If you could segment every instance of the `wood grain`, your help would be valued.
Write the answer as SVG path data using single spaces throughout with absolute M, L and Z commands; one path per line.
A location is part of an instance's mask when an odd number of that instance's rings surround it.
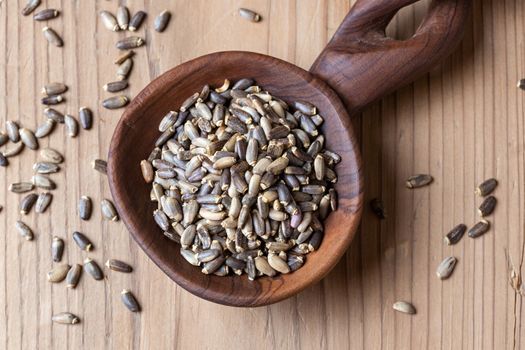
M 1 219 L 0 251 L 0 347 L 7 349 L 32 348 L 57 349 L 200 348 L 381 349 L 522 349 L 525 334 L 522 298 L 509 285 L 508 259 L 519 272 L 523 261 L 525 157 L 524 92 L 514 88 L 517 79 L 525 76 L 525 4 L 519 0 L 475 0 L 464 42 L 451 58 L 423 78 L 369 108 L 355 124 L 362 141 L 366 198 L 381 197 L 387 202 L 388 219 L 381 223 L 365 210 L 361 230 L 344 259 L 324 280 L 291 299 L 272 306 L 253 309 L 230 308 L 203 301 L 178 287 L 153 264 L 130 238 L 122 224 L 103 222 L 98 209 L 89 222 L 80 222 L 74 209 L 81 194 L 93 196 L 97 208 L 100 199 L 110 195 L 106 179 L 90 169 L 90 160 L 105 156 L 120 113 L 101 110 L 98 102 L 106 95 L 100 87 L 115 75 L 112 59 L 118 54 L 113 45 L 119 35 L 106 32 L 95 15 L 103 9 L 115 10 L 117 2 L 46 0 L 43 4 L 64 10 L 60 18 L 48 23 L 64 36 L 65 48 L 49 47 L 42 37 L 41 28 L 46 25 L 18 15 L 24 1 L 0 1 L 0 110 L 3 120 L 13 119 L 34 128 L 43 118 L 37 98 L 44 82 L 63 79 L 69 86 L 67 109 L 76 115 L 82 104 L 95 109 L 95 128 L 70 141 L 60 127 L 43 143 L 66 153 L 66 170 L 55 176 L 59 187 L 48 215 L 30 215 L 26 220 L 38 233 L 34 243 L 21 242 L 12 227 L 18 217 L 17 196 L 5 190 L 10 183 L 29 176 L 36 153 L 26 151 L 0 174 L 0 204 L 4 205 Z M 142 30 L 150 44 L 136 56 L 129 95 L 136 95 L 146 83 L 171 67 L 204 54 L 221 50 L 248 50 L 273 55 L 307 69 L 334 32 L 351 5 L 346 1 L 217 1 L 212 8 L 207 1 L 127 1 L 132 11 L 145 9 L 151 16 Z M 111 273 L 103 284 L 84 276 L 76 290 L 67 291 L 63 285 L 49 285 L 43 276 L 50 269 L 49 248 L 52 235 L 69 236 L 75 229 L 85 233 L 97 244 L 92 256 L 101 263 L 111 256 L 132 262 L 136 271 L 131 275 Z M 492 221 L 494 227 L 485 237 L 475 240 L 465 239 L 452 248 L 442 245 L 443 234 L 456 223 L 474 224 L 479 200 L 472 192 L 478 182 L 493 175 L 502 183 L 497 190 L 499 203 Z M 387 30 L 394 37 L 406 37 L 415 30 L 426 11 L 425 3 L 403 10 Z M 416 172 L 430 172 L 436 180 L 430 188 L 408 192 L 402 185 L 407 176 Z M 446 255 L 456 255 L 460 261 L 452 278 L 442 283 L 434 277 L 436 265 Z M 122 288 L 131 288 L 145 309 L 140 315 L 132 315 L 121 305 L 118 295 Z M 67 309 L 80 315 L 83 322 L 74 328 L 50 324 L 51 314 Z M 155 35 L 151 28 L 151 18 L 166 7 L 175 14 L 165 34 Z M 234 11 L 241 5 L 261 12 L 264 21 L 256 25 L 237 19 Z M 399 299 L 412 300 L 419 313 L 413 317 L 392 313 L 391 304 Z M 86 256 L 70 243 L 66 249 L 66 260 L 73 264 Z

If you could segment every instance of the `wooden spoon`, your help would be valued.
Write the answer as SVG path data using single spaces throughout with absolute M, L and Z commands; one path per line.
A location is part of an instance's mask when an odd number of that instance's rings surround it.
M 371 102 L 412 81 L 450 53 L 460 40 L 470 8 L 471 0 L 436 0 L 431 4 L 429 13 L 413 37 L 402 42 L 385 36 L 386 26 L 399 9 L 417 0 L 358 0 L 337 31 L 333 38 L 308 71 L 276 58 L 260 54 L 245 52 L 221 52 L 200 57 L 180 65 L 165 73 L 148 85 L 129 105 L 116 128 L 110 147 L 108 172 L 111 191 L 120 215 L 133 237 L 153 261 L 171 278 L 181 286 L 195 295 L 214 302 L 235 306 L 259 306 L 274 303 L 289 297 L 322 279 L 337 263 L 346 251 L 357 230 L 363 206 L 363 181 L 360 152 L 350 118 Z M 180 246 L 164 237 L 154 222 L 152 214 L 156 205 L 149 200 L 150 186 L 144 183 L 139 166 L 141 160 L 147 158 L 159 134 L 157 126 L 161 118 L 170 110 L 177 110 L 185 99 L 206 84 L 219 87 L 226 77 L 233 81 L 246 77 L 252 78 L 271 94 L 287 101 L 306 100 L 317 106 L 325 121 L 323 129 L 328 147 L 342 156 L 342 161 L 336 168 L 339 178 L 336 188 L 339 195 L 338 210 L 329 216 L 325 223 L 325 236 L 319 250 L 308 255 L 305 265 L 296 272 L 271 278 L 263 277 L 251 282 L 244 276 L 221 277 L 201 274 L 200 269 L 187 263 L 179 254 Z

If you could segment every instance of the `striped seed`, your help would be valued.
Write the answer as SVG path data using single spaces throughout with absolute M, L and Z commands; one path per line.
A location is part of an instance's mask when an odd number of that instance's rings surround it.
M 101 209 L 103 217 L 111 221 L 118 221 L 119 217 L 117 212 L 113 204 L 110 200 L 104 198 L 101 202 Z
M 34 150 L 38 149 L 38 143 L 37 139 L 32 131 L 26 128 L 21 128 L 19 131 L 21 141 L 30 149 Z
M 120 28 L 114 15 L 107 11 L 100 11 L 100 16 L 102 23 L 107 29 L 115 32 L 120 30 Z
M 486 220 L 482 219 L 470 229 L 468 231 L 468 236 L 472 238 L 476 238 L 482 235 L 488 231 L 490 227 L 490 223 Z
M 119 80 L 105 84 L 103 87 L 104 90 L 112 93 L 119 92 L 127 88 L 128 86 L 128 81 L 124 79 L 123 80 Z
M 63 41 L 61 37 L 52 29 L 46 26 L 42 30 L 43 33 L 45 38 L 49 43 L 54 45 L 58 47 L 62 47 L 63 45 Z
M 40 155 L 43 161 L 48 162 L 59 164 L 63 162 L 63 156 L 57 151 L 53 149 L 49 148 L 45 148 L 40 151 Z
M 66 130 L 67 130 L 67 134 L 68 136 L 73 138 L 77 136 L 78 132 L 79 129 L 77 120 L 72 116 L 68 114 L 66 114 L 64 118 Z
M 478 212 L 481 217 L 484 217 L 489 215 L 492 214 L 496 206 L 497 202 L 496 198 L 493 196 L 487 196 L 481 204 L 478 209 Z
M 58 17 L 59 13 L 59 11 L 55 9 L 45 9 L 41 11 L 40 11 L 33 16 L 34 20 L 39 21 L 46 21 Z
M 54 190 L 56 187 L 56 185 L 53 180 L 52 180 L 48 177 L 45 175 L 39 174 L 37 174 L 32 176 L 31 181 L 34 186 L 45 190 Z
M 66 288 L 70 288 L 72 289 L 76 288 L 77 285 L 79 281 L 83 270 L 81 265 L 79 264 L 74 264 L 69 270 L 66 276 Z
M 393 309 L 399 312 L 407 314 L 416 314 L 416 310 L 414 306 L 411 304 L 407 302 L 403 301 L 398 301 L 393 304 Z
M 171 18 L 171 14 L 168 10 L 164 10 L 155 18 L 154 23 L 154 27 L 155 31 L 159 32 L 163 32 L 166 28 Z
M 63 312 L 52 316 L 52 321 L 61 324 L 70 324 L 70 325 L 79 323 L 80 319 L 75 315 L 71 313 L 67 312 Z
M 110 259 L 106 261 L 106 267 L 114 271 L 126 273 L 128 273 L 132 272 L 132 267 L 128 264 L 122 261 L 115 259 Z
M 34 193 L 30 193 L 22 198 L 20 202 L 19 207 L 20 212 L 23 216 L 28 214 L 35 203 L 38 197 L 38 195 Z
M 64 123 L 64 115 L 60 112 L 52 108 L 48 107 L 44 109 L 44 116 L 49 119 L 51 119 L 58 123 Z
M 59 95 L 67 91 L 68 87 L 63 83 L 57 82 L 51 82 L 53 83 L 46 84 L 42 89 L 42 94 L 48 96 L 55 95 Z
M 28 226 L 23 222 L 19 220 L 15 222 L 15 227 L 20 235 L 21 236 L 28 241 L 33 239 L 35 237 L 34 236 L 33 232 L 29 226 Z
M 121 299 L 126 308 L 132 312 L 139 312 L 141 308 L 138 302 L 133 294 L 128 290 L 124 289 L 121 293 Z
M 99 266 L 95 261 L 90 258 L 88 258 L 84 260 L 83 269 L 96 280 L 102 280 L 104 277 L 103 273 Z
M 64 241 L 60 238 L 56 236 L 54 236 L 51 245 L 51 252 L 52 260 L 55 262 L 59 262 L 61 261 L 64 249 Z
M 84 130 L 88 130 L 91 129 L 93 122 L 93 115 L 92 111 L 88 108 L 83 106 L 84 107 L 80 107 L 79 112 L 80 125 Z
M 86 221 L 90 219 L 92 211 L 92 202 L 90 197 L 86 196 L 81 196 L 81 197 L 78 204 L 78 208 L 79 216 L 81 219 Z
M 216 258 L 215 259 L 205 263 L 204 264 L 202 269 L 201 272 L 205 274 L 209 274 L 213 273 L 219 269 L 221 267 L 225 260 L 224 256 L 221 255 Z
M 43 192 L 38 195 L 38 196 L 35 207 L 35 211 L 38 213 L 43 213 L 46 211 L 50 204 L 53 198 L 52 194 L 48 192 Z
M 451 245 L 455 244 L 460 241 L 466 231 L 467 227 L 467 226 L 463 224 L 459 224 L 453 228 L 445 237 L 444 240 L 447 245 Z
M 457 258 L 449 256 L 451 257 L 449 257 L 445 258 L 439 265 L 436 272 L 436 275 L 442 280 L 449 278 L 453 271 L 457 262 Z
M 140 47 L 144 45 L 145 42 L 142 38 L 134 36 L 130 36 L 132 37 L 127 37 L 118 41 L 116 44 L 116 48 L 122 50 L 127 50 Z
M 406 187 L 410 189 L 419 188 L 419 187 L 423 187 L 430 184 L 433 180 L 432 176 L 425 174 L 419 174 L 417 175 L 411 176 L 407 179 L 406 183 Z
M 106 99 L 102 101 L 102 105 L 104 108 L 112 110 L 112 109 L 116 109 L 121 108 L 125 106 L 129 103 L 129 101 L 128 97 L 122 95 L 120 96 L 114 96 Z
M 56 124 L 56 122 L 52 119 L 48 119 L 38 126 L 35 132 L 35 137 L 40 138 L 42 138 L 48 136 L 53 130 Z
M 72 235 L 73 239 L 78 246 L 81 250 L 89 252 L 93 249 L 93 245 L 91 241 L 83 234 L 79 232 L 75 231 Z
M 54 283 L 58 283 L 64 280 L 70 268 L 71 267 L 67 264 L 58 264 L 51 270 L 47 273 L 47 278 L 49 282 Z
M 33 12 L 41 3 L 41 0 L 28 0 L 21 12 L 23 16 L 27 16 Z
M 128 29 L 129 31 L 134 32 L 140 27 L 144 20 L 146 16 L 146 13 L 143 11 L 139 11 L 133 15 L 129 22 Z
M 34 189 L 34 184 L 29 182 L 17 182 L 19 183 L 14 183 L 10 184 L 8 188 L 9 190 L 10 191 L 14 193 L 23 193 L 31 191 Z
M 116 16 L 117 22 L 121 30 L 127 30 L 128 28 L 129 22 L 129 18 L 130 16 L 128 8 L 125 6 L 119 6 L 117 10 L 117 12 Z
M 107 163 L 105 160 L 99 159 L 95 159 L 92 163 L 92 167 L 97 171 L 103 174 L 107 175 Z
M 6 131 L 10 141 L 15 143 L 19 141 L 20 139 L 19 131 L 19 127 L 17 123 L 13 121 L 7 121 L 6 124 Z

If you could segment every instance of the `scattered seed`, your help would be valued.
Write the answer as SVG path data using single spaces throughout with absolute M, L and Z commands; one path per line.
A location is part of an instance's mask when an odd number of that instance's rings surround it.
M 482 235 L 488 231 L 490 227 L 490 223 L 486 220 L 482 219 L 468 231 L 468 236 L 472 238 L 476 238 Z
M 128 81 L 126 80 L 116 80 L 118 81 L 111 82 L 104 85 L 103 88 L 105 91 L 115 93 L 115 92 L 119 92 L 127 88 L 128 86 Z
M 48 27 L 45 27 L 42 29 L 44 36 L 49 43 L 54 45 L 58 47 L 62 47 L 63 45 L 63 41 L 61 37 L 52 29 Z
M 132 267 L 128 264 L 122 261 L 114 259 L 108 259 L 105 265 L 110 269 L 114 271 L 126 273 L 128 273 L 132 272 Z
M 91 129 L 93 122 L 93 114 L 91 110 L 89 108 L 85 107 L 81 107 L 79 110 L 79 114 L 80 124 L 83 129 L 87 130 Z
M 31 181 L 33 185 L 39 188 L 46 190 L 54 190 L 56 187 L 56 185 L 53 180 L 52 180 L 48 177 L 46 175 L 38 174 L 37 174 L 32 176 Z
M 5 167 L 9 164 L 8 160 L 4 155 L 4 154 L 0 152 L 0 165 L 1 167 Z
M 41 103 L 45 105 L 54 105 L 59 104 L 65 101 L 62 95 L 51 95 L 49 96 L 44 97 L 41 99 Z
M 83 234 L 79 232 L 75 231 L 72 235 L 73 239 L 80 249 L 88 252 L 92 250 L 93 249 L 93 245 L 91 241 Z
M 90 197 L 86 196 L 81 196 L 80 201 L 79 199 L 78 209 L 79 215 L 82 220 L 86 220 L 86 221 L 90 219 L 92 211 L 92 202 Z
M 476 188 L 475 193 L 480 196 L 484 197 L 492 193 L 497 186 L 498 185 L 498 181 L 496 179 L 492 178 L 488 179 L 483 182 Z
M 20 140 L 19 129 L 19 127 L 17 123 L 13 121 L 7 121 L 6 124 L 6 131 L 10 141 L 16 143 Z
M 133 15 L 129 22 L 128 30 L 132 32 L 134 32 L 140 27 L 146 16 L 146 13 L 143 11 L 139 11 Z
M 407 302 L 403 301 L 398 301 L 393 304 L 393 309 L 399 312 L 400 312 L 408 314 L 416 314 L 416 310 L 414 306 L 411 304 Z
M 520 79 L 517 84 L 517 87 L 523 90 L 525 90 L 525 79 Z
M 154 23 L 154 29 L 158 32 L 163 32 L 167 26 L 171 18 L 171 14 L 168 10 L 164 10 L 155 18 Z
M 117 70 L 117 76 L 119 80 L 126 80 L 133 66 L 133 58 L 129 58 L 120 64 Z
M 60 238 L 56 236 L 54 236 L 52 241 L 51 248 L 51 252 L 52 260 L 55 262 L 59 262 L 61 261 L 64 249 L 64 241 Z
M 79 129 L 77 120 L 72 116 L 66 113 L 65 118 L 65 124 L 68 136 L 73 138 L 77 136 L 78 132 Z
M 120 30 L 120 28 L 117 22 L 117 19 L 110 12 L 106 11 L 101 11 L 100 14 L 100 18 L 101 16 L 102 23 L 107 29 L 115 32 L 119 30 Z
M 496 198 L 493 196 L 489 196 L 484 199 L 484 200 L 479 207 L 478 212 L 481 217 L 484 217 L 489 215 L 492 214 L 496 206 L 497 202 Z
M 134 56 L 134 51 L 130 50 L 124 53 L 116 59 L 114 60 L 114 64 L 120 65 L 122 63 L 127 59 Z
M 42 138 L 48 136 L 53 130 L 55 126 L 56 122 L 52 119 L 48 119 L 38 126 L 35 132 L 35 137 L 40 138 Z
M 34 189 L 34 184 L 29 182 L 17 182 L 19 183 L 14 183 L 10 184 L 8 190 L 14 193 L 23 193 L 31 191 Z
M 22 198 L 19 205 L 20 212 L 23 216 L 28 214 L 35 203 L 37 199 L 38 195 L 34 193 L 30 193 Z
M 132 312 L 140 312 L 140 306 L 134 295 L 128 290 L 124 289 L 121 293 L 121 299 L 124 305 Z
M 57 264 L 52 270 L 47 273 L 47 278 L 49 282 L 54 283 L 58 283 L 64 280 L 70 268 L 71 267 L 67 264 Z
M 59 164 L 63 162 L 63 156 L 57 151 L 53 149 L 49 148 L 45 148 L 40 151 L 40 155 L 41 157 L 44 161 Z
M 107 174 L 107 162 L 103 160 L 99 159 L 95 159 L 92 163 L 92 167 L 97 171 L 103 174 Z
M 118 221 L 119 217 L 115 208 L 112 202 L 107 199 L 103 199 L 101 202 L 101 209 L 103 216 L 107 219 L 111 221 Z
M 133 37 L 129 37 L 119 40 L 116 44 L 116 48 L 122 50 L 127 50 L 140 47 L 144 45 L 144 39 L 140 38 L 141 37 L 131 36 Z
M 6 144 L 9 140 L 9 136 L 4 131 L 0 131 L 0 146 L 2 146 Z
M 129 16 L 130 16 L 128 8 L 125 6 L 119 6 L 117 10 L 117 16 L 116 16 L 118 24 L 121 30 L 126 30 L 128 29 L 129 21 Z
M 33 132 L 30 130 L 26 128 L 21 128 L 19 131 L 21 140 L 28 148 L 34 150 L 38 149 L 38 142 Z
M 99 266 L 95 261 L 90 258 L 88 258 L 84 260 L 84 264 L 83 266 L 84 270 L 96 280 L 102 280 L 104 277 L 103 273 Z
M 375 198 L 370 201 L 370 207 L 373 213 L 380 219 L 386 219 L 386 212 L 384 208 L 384 205 L 381 199 Z
M 82 271 L 82 266 L 79 264 L 74 264 L 69 270 L 66 276 L 66 288 L 69 288 L 74 289 L 77 285 L 80 279 Z
M 59 13 L 59 11 L 55 9 L 45 9 L 41 11 L 40 11 L 33 16 L 34 20 L 39 21 L 46 21 L 58 17 Z
M 106 99 L 102 101 L 102 106 L 107 109 L 116 109 L 121 108 L 127 105 L 129 101 L 129 100 L 126 96 L 120 95 L 122 96 L 114 96 Z
M 49 206 L 51 202 L 53 197 L 51 193 L 45 192 L 41 192 L 38 196 L 36 203 L 35 208 L 36 213 L 44 213 L 47 209 Z
M 467 227 L 463 224 L 459 224 L 453 228 L 446 236 L 444 240 L 447 245 L 451 245 L 455 244 L 460 241 L 466 231 Z
M 25 7 L 23 8 L 21 12 L 23 16 L 27 16 L 30 14 L 40 5 L 41 1 L 39 0 L 28 0 Z
M 76 324 L 80 322 L 80 319 L 75 315 L 71 313 L 67 312 L 63 312 L 52 316 L 52 321 L 57 323 L 64 324 Z
M 243 8 L 240 8 L 239 10 L 239 14 L 241 17 L 242 18 L 252 22 L 258 22 L 261 20 L 261 16 L 257 13 L 251 10 Z
M 17 222 L 16 220 L 15 226 L 20 235 L 21 236 L 27 240 L 33 240 L 34 236 L 33 232 L 29 226 L 28 226 L 24 223 L 22 221 L 18 220 Z
M 12 157 L 17 155 L 23 150 L 25 146 L 23 142 L 16 142 L 12 148 L 8 148 L 4 151 L 3 152 L 3 156 L 6 158 Z
M 54 82 L 47 84 L 43 87 L 42 92 L 42 94 L 48 96 L 55 95 L 59 95 L 67 91 L 67 86 L 63 83 L 57 82 Z
M 406 182 L 406 187 L 411 189 L 425 186 L 431 183 L 433 180 L 432 176 L 424 174 L 418 174 L 420 175 L 415 175 L 408 178 Z
M 451 257 L 449 257 L 445 258 L 439 265 L 436 272 L 437 276 L 442 280 L 449 278 L 453 271 L 457 262 L 457 258 L 449 256 Z
M 64 115 L 58 111 L 52 108 L 48 107 L 49 108 L 44 109 L 44 114 L 46 118 L 51 119 L 58 123 L 64 123 Z

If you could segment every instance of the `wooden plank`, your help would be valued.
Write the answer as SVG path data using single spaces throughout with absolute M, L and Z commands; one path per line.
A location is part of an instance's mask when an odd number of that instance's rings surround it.
M 99 102 L 110 95 L 101 86 L 115 78 L 114 58 L 119 54 L 113 43 L 126 34 L 109 32 L 98 20 L 100 10 L 116 11 L 117 2 L 47 0 L 40 6 L 61 9 L 60 17 L 46 23 L 63 36 L 66 45 L 61 49 L 48 45 L 40 31 L 46 24 L 19 15 L 25 1 L 0 1 L 0 125 L 11 119 L 33 129 L 43 121 L 40 90 L 46 82 L 63 81 L 68 85 L 67 103 L 56 107 L 77 117 L 79 106 L 90 106 L 95 116 L 94 128 L 70 140 L 60 124 L 50 138 L 42 139 L 40 145 L 62 151 L 67 159 L 61 172 L 53 176 L 59 186 L 48 214 L 20 216 L 17 205 L 21 196 L 6 191 L 9 183 L 29 178 L 38 153 L 26 150 L 0 172 L 1 229 L 0 239 L 0 348 L 90 349 L 189 348 L 370 349 L 521 349 L 525 333 L 522 297 L 509 286 L 508 260 L 517 272 L 522 269 L 524 236 L 525 93 L 513 86 L 525 73 L 525 6 L 521 0 L 476 0 L 463 43 L 454 55 L 413 84 L 376 103 L 354 121 L 361 139 L 366 181 L 366 199 L 383 198 L 389 218 L 379 222 L 366 205 L 360 232 L 346 256 L 322 282 L 280 304 L 254 309 L 235 309 L 202 301 L 173 284 L 132 241 L 122 224 L 101 219 L 99 200 L 111 197 L 106 178 L 92 170 L 90 163 L 95 158 L 106 159 L 111 136 L 121 111 L 104 111 Z M 144 8 L 149 17 L 136 35 L 144 36 L 149 45 L 137 49 L 127 95 L 134 96 L 151 80 L 175 65 L 207 53 L 224 50 L 248 50 L 276 56 L 307 69 L 335 31 L 353 1 L 271 0 L 221 1 L 162 1 L 145 0 L 125 2 L 133 13 Z M 66 290 L 64 284 L 50 285 L 44 275 L 53 265 L 48 255 L 53 235 L 67 239 L 64 263 L 81 263 L 88 255 L 102 265 L 108 257 L 131 261 L 135 271 L 130 275 L 106 271 L 106 280 L 98 283 L 85 274 L 75 290 Z M 481 180 L 493 176 L 499 178 L 498 204 L 489 233 L 475 241 L 466 237 L 452 248 L 443 244 L 443 235 L 460 221 L 470 226 L 479 219 L 475 209 L 481 201 L 472 191 Z M 387 34 L 400 39 L 411 36 L 427 9 L 428 0 L 403 10 L 390 24 Z M 419 172 L 432 174 L 436 181 L 428 188 L 410 192 L 403 185 L 407 176 Z M 435 269 L 444 256 L 458 256 L 459 263 L 451 279 L 441 282 L 435 276 Z M 145 310 L 139 314 L 130 314 L 120 302 L 120 290 L 132 289 Z M 82 322 L 73 328 L 50 323 L 51 314 L 67 310 L 80 315 Z M 94 212 L 91 221 L 79 221 L 75 207 L 81 194 L 93 198 Z M 69 239 L 75 229 L 87 234 L 96 246 L 92 253 L 81 252 Z M 166 7 L 174 14 L 166 32 L 160 35 L 152 30 L 153 18 Z M 21 218 L 36 230 L 35 242 L 22 242 L 14 230 L 14 222 Z M 419 311 L 412 317 L 392 312 L 391 305 L 396 300 L 411 300 Z M 255 25 L 237 17 L 238 6 L 256 9 L 264 19 Z

